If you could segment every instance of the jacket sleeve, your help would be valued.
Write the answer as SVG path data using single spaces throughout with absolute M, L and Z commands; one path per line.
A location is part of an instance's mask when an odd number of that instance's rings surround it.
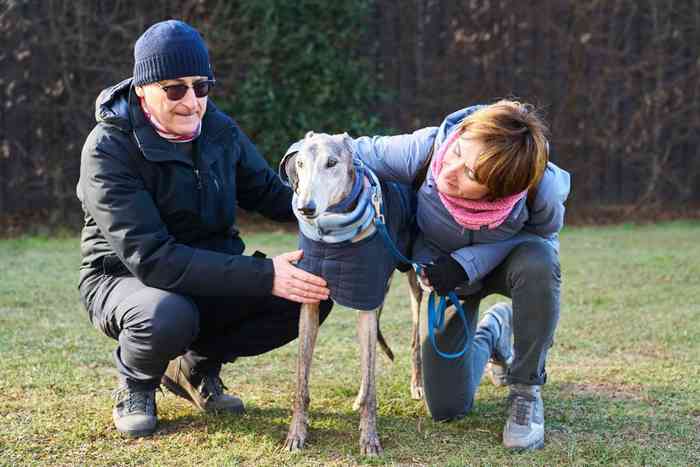
M 384 136 L 362 137 L 355 139 L 356 151 L 360 159 L 382 180 L 410 184 L 414 181 L 415 176 L 424 164 L 434 142 L 439 127 L 425 127 L 412 133 L 393 136 Z
M 240 157 L 236 171 L 237 199 L 240 206 L 247 210 L 256 211 L 273 220 L 282 221 L 296 221 L 292 209 L 292 189 L 282 182 L 277 173 L 272 170 L 245 133 L 236 126 L 237 139 L 240 149 Z
M 537 235 L 524 231 L 520 231 L 511 238 L 492 243 L 475 244 L 470 246 L 459 249 L 451 253 L 451 257 L 458 261 L 468 275 L 470 285 L 477 283 L 495 269 L 508 255 L 514 248 L 523 243 L 530 241 L 546 241 L 558 250 L 558 237 L 555 235 L 548 239 L 544 239 Z
M 543 177 L 538 186 L 536 195 L 531 211 L 530 209 L 529 218 L 525 224 L 524 229 L 525 230 L 543 237 L 548 238 L 556 234 L 563 228 L 564 222 L 565 207 L 564 204 L 568 196 L 570 189 L 570 176 L 568 172 L 561 169 L 552 163 L 548 163 Z
M 490 273 L 495 267 L 499 265 L 516 246 L 529 241 L 544 241 L 548 243 L 558 252 L 559 246 L 559 233 L 563 226 L 565 209 L 564 204 L 570 190 L 570 177 L 568 173 L 549 162 L 542 180 L 539 185 L 532 211 L 522 230 L 509 239 L 491 243 L 475 244 L 455 251 L 450 255 L 460 263 L 469 277 L 469 284 L 477 282 Z
M 260 296 L 269 294 L 272 287 L 274 272 L 271 260 L 239 255 L 230 255 L 192 247 L 177 242 L 167 229 L 152 196 L 147 190 L 136 166 L 130 160 L 129 142 L 125 142 L 117 135 L 96 137 L 97 132 L 92 132 L 83 148 L 79 189 L 84 206 L 115 253 L 133 275 L 149 286 L 184 294 L 216 296 L 235 295 Z

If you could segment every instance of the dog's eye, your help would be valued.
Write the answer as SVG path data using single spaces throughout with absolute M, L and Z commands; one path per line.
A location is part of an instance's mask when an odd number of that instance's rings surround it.
M 326 166 L 327 168 L 331 168 L 335 166 L 338 162 L 336 159 L 328 159 L 327 162 Z
M 296 162 L 296 164 L 298 168 L 302 168 L 303 166 L 303 161 L 299 159 Z

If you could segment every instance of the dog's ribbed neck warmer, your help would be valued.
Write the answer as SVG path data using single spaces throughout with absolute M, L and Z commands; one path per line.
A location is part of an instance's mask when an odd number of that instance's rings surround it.
M 298 221 L 301 232 L 309 239 L 329 243 L 337 243 L 348 241 L 370 226 L 374 217 L 374 209 L 370 201 L 372 188 L 366 180 L 364 169 L 356 164 L 355 180 L 352 190 L 345 199 L 314 219 L 308 219 L 300 214 L 297 195 L 293 195 L 293 211 Z M 347 212 L 343 212 L 351 206 L 357 200 L 355 207 Z

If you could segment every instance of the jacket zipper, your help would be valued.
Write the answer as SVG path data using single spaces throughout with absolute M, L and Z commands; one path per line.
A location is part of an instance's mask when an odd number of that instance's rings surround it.
M 199 170 L 196 168 L 193 169 L 197 183 L 196 188 L 199 190 L 203 189 L 202 188 L 202 184 Z

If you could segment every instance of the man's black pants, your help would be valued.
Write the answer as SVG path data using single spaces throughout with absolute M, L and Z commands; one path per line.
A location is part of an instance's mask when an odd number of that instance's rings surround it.
M 119 341 L 114 353 L 121 384 L 137 389 L 153 389 L 157 387 L 170 359 L 184 354 L 185 361 L 195 374 L 208 374 L 219 371 L 222 363 L 234 361 L 237 357 L 258 355 L 287 344 L 298 336 L 300 304 L 273 296 L 257 297 L 212 297 L 188 296 L 146 286 L 133 276 L 103 276 L 96 285 L 87 307 L 93 325 L 109 336 Z M 324 321 L 332 307 L 332 300 L 321 302 L 320 321 Z

